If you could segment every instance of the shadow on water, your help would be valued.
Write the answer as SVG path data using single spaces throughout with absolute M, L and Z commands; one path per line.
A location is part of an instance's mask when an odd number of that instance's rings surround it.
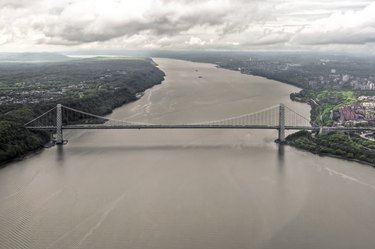
M 277 157 L 276 167 L 278 196 L 280 198 L 284 198 L 284 197 L 287 193 L 286 185 L 287 187 L 287 184 L 288 186 L 286 177 L 287 177 L 286 171 L 285 156 L 285 145 L 283 144 L 278 144 Z M 282 200 L 281 203 L 283 203 Z
M 277 163 L 279 167 L 278 167 L 280 171 L 282 171 L 284 167 L 285 161 L 285 145 L 283 144 L 278 144 L 277 159 Z
M 101 145 L 75 146 L 70 147 L 70 152 L 75 154 L 86 153 L 86 154 L 99 152 L 103 153 L 112 152 L 117 152 L 144 151 L 148 151 L 152 150 L 157 151 L 173 151 L 194 150 L 201 149 L 210 150 L 225 149 L 238 150 L 239 148 L 238 146 L 234 146 L 229 144 L 191 144 L 187 145 L 179 144 L 153 144 L 151 145 Z M 247 149 L 254 148 L 254 146 L 241 145 L 240 149 Z
M 56 145 L 57 147 L 57 155 L 56 160 L 60 165 L 64 160 L 64 146 L 62 145 Z

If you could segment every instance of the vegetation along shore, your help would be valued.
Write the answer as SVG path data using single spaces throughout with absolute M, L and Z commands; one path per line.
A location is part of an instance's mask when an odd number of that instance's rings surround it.
M 50 134 L 42 131 L 29 131 L 22 125 L 53 107 L 58 103 L 74 108 L 99 115 L 109 114 L 113 109 L 131 101 L 136 100 L 140 93 L 164 80 L 164 74 L 151 59 L 105 58 L 98 58 L 71 60 L 56 62 L 30 63 L 0 63 L 0 86 L 1 90 L 0 99 L 1 103 L 0 114 L 0 165 L 13 159 L 21 157 L 31 152 L 41 148 L 50 141 Z

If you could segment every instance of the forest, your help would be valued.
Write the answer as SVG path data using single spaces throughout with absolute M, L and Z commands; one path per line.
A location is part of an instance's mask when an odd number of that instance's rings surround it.
M 301 149 L 309 151 L 315 154 L 324 155 L 331 155 L 346 159 L 352 160 L 356 160 L 362 162 L 370 164 L 375 167 L 375 153 L 373 152 L 375 149 L 375 141 L 366 140 L 360 137 L 359 135 L 351 133 L 335 132 L 331 132 L 327 134 L 323 134 L 317 135 L 311 133 L 307 131 L 300 131 L 290 135 L 286 139 L 287 144 Z
M 0 79 L 3 89 L 10 91 L 14 97 L 14 103 L 1 104 L 0 115 L 0 164 L 41 148 L 50 141 L 50 134 L 44 132 L 30 131 L 24 128 L 24 124 L 60 103 L 67 106 L 98 115 L 104 115 L 109 113 L 115 108 L 137 99 L 136 94 L 164 81 L 164 73 L 156 67 L 155 63 L 150 59 L 108 59 L 96 58 L 87 60 L 54 63 L 6 64 L 0 64 Z M 23 96 L 30 99 L 30 94 L 21 94 L 26 92 L 32 94 L 33 88 L 46 90 L 42 94 L 35 97 L 33 103 L 19 103 L 17 96 Z M 3 70 L 5 67 L 12 70 Z M 61 94 L 52 94 L 59 91 Z

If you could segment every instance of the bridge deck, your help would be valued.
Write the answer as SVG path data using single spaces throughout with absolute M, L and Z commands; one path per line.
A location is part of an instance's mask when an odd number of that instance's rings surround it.
M 255 125 L 201 125 L 197 124 L 197 125 L 170 124 L 170 125 L 161 124 L 159 125 L 118 125 L 114 126 L 106 125 L 74 125 L 64 126 L 61 128 L 67 130 L 84 129 L 271 129 L 278 130 L 280 126 Z M 375 127 L 322 127 L 300 126 L 285 126 L 285 130 L 313 130 L 317 131 L 321 128 L 332 131 L 375 131 Z M 26 126 L 27 129 L 34 130 L 56 130 L 56 126 Z
M 176 124 L 170 125 L 166 125 L 118 125 L 114 126 L 104 125 L 77 125 L 63 126 L 62 129 L 120 129 L 273 129 L 278 130 L 279 126 L 254 125 L 180 125 Z M 285 129 L 290 130 L 315 130 L 320 128 L 315 127 L 303 126 L 285 126 Z M 25 128 L 36 130 L 55 130 L 56 126 L 39 126 L 34 127 L 27 127 Z

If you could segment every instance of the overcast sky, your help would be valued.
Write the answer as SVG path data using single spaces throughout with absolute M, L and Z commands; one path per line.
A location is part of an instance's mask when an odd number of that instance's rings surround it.
M 17 51 L 37 51 L 95 49 L 227 49 L 255 50 L 284 49 L 356 51 L 375 51 L 375 0 L 216 0 L 0 0 L 0 52 Z

